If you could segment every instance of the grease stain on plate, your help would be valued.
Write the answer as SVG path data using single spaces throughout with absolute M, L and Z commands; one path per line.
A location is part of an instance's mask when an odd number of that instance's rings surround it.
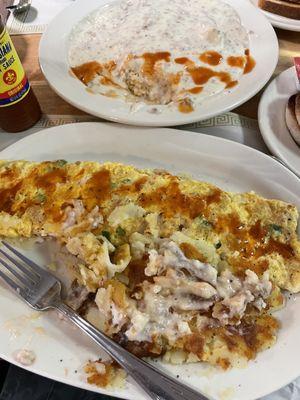
M 218 392 L 219 398 L 221 400 L 231 400 L 235 394 L 235 389 L 232 387 L 228 387 Z

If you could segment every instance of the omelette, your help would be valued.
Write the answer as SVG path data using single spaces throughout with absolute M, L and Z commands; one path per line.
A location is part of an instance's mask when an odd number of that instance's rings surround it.
M 204 361 L 225 369 L 243 364 L 275 343 L 279 325 L 272 313 L 285 305 L 284 290 L 294 293 L 300 292 L 300 244 L 297 232 L 298 211 L 295 206 L 278 200 L 265 199 L 252 192 L 239 194 L 226 192 L 211 184 L 194 180 L 185 176 L 176 176 L 164 170 L 139 169 L 117 163 L 78 162 L 72 163 L 59 160 L 50 162 L 0 161 L 0 237 L 5 238 L 42 238 L 58 243 L 62 257 L 66 259 L 64 267 L 73 278 L 67 299 L 74 309 L 128 350 L 140 357 L 161 357 L 165 362 L 178 363 Z

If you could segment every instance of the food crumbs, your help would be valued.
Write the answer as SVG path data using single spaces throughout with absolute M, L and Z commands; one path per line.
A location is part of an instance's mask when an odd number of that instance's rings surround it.
M 218 393 L 219 395 L 220 400 L 229 400 L 234 396 L 235 392 L 234 388 L 233 387 L 229 387 L 224 389 Z
M 34 330 L 37 334 L 44 335 L 46 334 L 46 330 L 42 327 L 38 326 L 40 327 L 35 327 Z
M 192 105 L 191 100 L 187 98 L 180 101 L 178 105 L 178 110 L 183 113 L 189 113 L 193 111 L 194 111 L 194 109 Z

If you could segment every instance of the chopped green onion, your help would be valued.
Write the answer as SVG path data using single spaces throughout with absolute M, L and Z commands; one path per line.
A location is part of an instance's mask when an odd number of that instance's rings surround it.
M 119 236 L 123 236 L 127 233 L 126 232 L 122 227 L 118 226 L 116 230 L 117 235 Z
M 102 237 L 103 236 L 108 240 L 110 241 L 110 232 L 103 230 L 105 231 L 100 232 L 102 233 Z
M 44 193 L 40 191 L 40 192 L 37 193 L 35 197 L 35 201 L 39 202 L 37 203 L 42 203 L 46 201 L 46 197 L 45 193 Z
M 212 226 L 212 224 L 208 221 L 204 219 L 203 218 L 202 224 L 206 226 Z
M 212 227 L 212 223 L 207 220 L 201 215 L 198 216 L 198 217 L 200 221 L 200 224 L 206 227 Z
M 63 167 L 66 163 L 67 165 L 67 161 L 62 159 L 61 160 L 57 160 L 55 163 L 56 166 L 59 167 Z
M 282 233 L 282 227 L 276 224 L 271 224 L 270 226 L 271 230 L 276 231 L 274 232 Z

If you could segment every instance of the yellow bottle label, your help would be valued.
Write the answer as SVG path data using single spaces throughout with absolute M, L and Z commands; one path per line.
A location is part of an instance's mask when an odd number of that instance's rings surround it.
M 4 107 L 12 105 L 20 101 L 28 94 L 30 87 L 23 68 L 10 37 L 7 31 L 5 29 L 0 36 L 0 107 Z

